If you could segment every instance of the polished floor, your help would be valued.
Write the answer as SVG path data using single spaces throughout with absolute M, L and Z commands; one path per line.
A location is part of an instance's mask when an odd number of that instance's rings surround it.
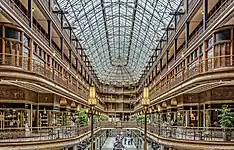
M 102 150 L 113 150 L 113 146 L 115 142 L 115 137 L 109 137 L 106 141 L 103 147 L 102 146 Z M 134 144 L 132 145 L 130 145 L 124 144 L 124 141 L 123 143 L 125 148 L 125 150 L 136 150 L 136 148 Z

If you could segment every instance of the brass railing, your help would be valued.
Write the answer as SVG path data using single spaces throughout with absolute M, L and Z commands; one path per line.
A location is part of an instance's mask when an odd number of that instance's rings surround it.
M 19 68 L 23 70 L 32 72 L 43 76 L 47 78 L 64 87 L 70 91 L 72 91 L 76 94 L 77 94 L 83 98 L 86 99 L 88 98 L 88 90 L 85 90 L 79 91 L 79 89 L 77 86 L 80 84 L 76 84 L 76 88 L 75 85 L 71 85 L 74 84 L 71 82 L 57 70 L 51 66 L 49 66 L 44 62 L 34 59 L 32 59 L 32 65 L 31 63 L 32 69 L 31 71 L 29 67 L 31 61 L 29 57 L 25 57 L 18 55 L 8 54 L 4 54 L 5 60 L 3 61 L 1 58 L 0 62 L 0 66 L 10 66 Z M 1 57 L 3 54 L 0 54 Z
M 34 33 L 36 34 L 38 38 L 42 39 L 47 45 L 48 47 L 49 43 L 49 40 L 46 36 L 46 35 L 41 32 L 42 31 L 38 29 L 36 25 L 33 25 L 32 30 L 33 28 Z
M 13 142 L 32 141 L 42 141 L 46 140 L 65 139 L 75 137 L 82 135 L 89 132 L 90 130 L 90 126 L 77 127 L 77 126 L 54 126 L 50 127 L 41 127 L 13 128 L 8 128 L 0 129 L 0 142 L 4 143 L 4 142 L 8 143 L 9 142 Z M 94 127 L 97 128 L 97 126 Z
M 217 16 L 221 16 L 219 15 L 230 7 L 228 7 L 232 2 L 233 4 L 233 0 L 223 0 L 220 2 L 222 2 L 219 8 L 216 9 L 216 11 L 212 13 L 212 14 L 207 21 L 207 27 L 208 27 L 219 17 Z
M 28 26 L 29 24 L 29 19 L 27 15 L 16 5 L 15 1 L 11 0 L 2 0 L 5 1 L 6 5 L 7 3 L 8 5 L 11 9 L 12 10 L 16 12 L 14 13 L 18 15 L 15 15 L 19 17 L 17 18 L 20 18 L 24 20 L 24 23 L 25 21 Z
M 189 79 L 199 74 L 207 72 L 211 72 L 216 71 L 217 68 L 233 67 L 234 64 L 230 61 L 226 61 L 228 59 L 233 60 L 230 58 L 234 56 L 230 55 L 224 55 L 222 56 L 218 56 L 210 58 L 208 58 L 205 60 L 198 60 L 191 65 L 181 68 L 181 71 L 176 73 L 173 77 L 166 82 L 166 85 L 163 84 L 164 86 L 161 85 L 157 90 L 155 85 L 151 91 L 150 90 L 151 95 L 151 99 L 153 99 L 157 97 L 161 94 L 169 90 L 175 86 L 183 82 L 184 81 Z M 220 60 L 221 58 L 225 62 L 221 65 L 217 64 L 216 60 Z M 156 83 L 162 82 L 161 80 L 157 80 L 159 81 Z M 167 76 L 169 73 L 171 72 L 167 72 Z
M 38 127 L 16 128 L 8 128 L 0 129 L 0 142 L 9 142 L 32 141 L 37 141 L 50 140 L 70 138 L 79 136 L 89 132 L 90 130 L 90 125 L 81 127 L 75 126 L 61 126 L 55 127 L 57 126 L 47 127 Z M 148 126 L 148 133 L 150 133 L 160 137 L 176 139 L 181 139 L 189 141 L 195 140 L 202 141 L 200 140 L 207 141 L 229 141 L 234 139 L 234 128 L 229 128 L 224 131 L 221 127 L 191 127 L 177 126 L 173 126 L 169 124 L 158 124 L 150 123 L 146 126 Z M 122 128 L 120 129 L 144 130 L 144 122 L 128 121 L 100 121 L 94 124 L 94 129 L 117 129 Z

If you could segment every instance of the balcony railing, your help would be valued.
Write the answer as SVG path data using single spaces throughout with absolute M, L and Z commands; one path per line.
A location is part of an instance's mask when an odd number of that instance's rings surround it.
M 43 40 L 47 45 L 48 47 L 49 43 L 49 39 L 45 36 L 47 35 L 45 35 L 41 32 L 42 31 L 38 29 L 37 26 L 33 25 L 33 28 L 32 28 L 34 32 L 37 36 L 39 38 Z
M 90 126 L 79 127 L 75 126 L 60 126 L 56 127 L 55 126 L 51 127 L 43 127 L 15 128 L 8 128 L 0 129 L 0 142 L 3 143 L 14 142 L 33 141 L 44 141 L 61 139 L 65 139 L 70 138 L 77 137 L 84 134 L 89 132 L 90 130 Z
M 162 137 L 169 138 L 179 139 L 188 140 L 194 140 L 213 141 L 225 141 L 225 139 L 223 136 L 223 129 L 219 127 L 193 127 L 175 126 L 166 125 L 152 124 L 148 124 L 149 132 L 153 133 Z M 229 136 L 230 133 L 229 139 L 234 139 L 234 128 L 229 128 L 227 132 Z M 141 125 L 142 129 L 144 126 L 142 123 Z
M 79 136 L 89 132 L 90 130 L 90 125 L 81 127 L 75 126 L 46 127 L 12 128 L 8 128 L 0 129 L 0 142 L 5 143 L 11 142 L 34 141 L 54 140 L 57 139 L 66 139 Z M 172 139 L 180 139 L 188 141 L 219 141 L 234 140 L 234 128 L 229 128 L 224 132 L 223 128 L 217 127 L 192 127 L 176 126 L 172 126 L 168 124 L 155 124 L 151 123 L 147 125 L 148 127 L 148 133 L 154 134 L 161 137 Z M 103 122 L 98 122 L 94 124 L 94 129 L 126 128 L 135 130 L 137 129 L 144 130 L 144 122 L 128 121 L 119 121 L 115 122 L 105 121 L 101 121 Z
M 221 16 L 219 15 L 230 7 L 228 7 L 232 2 L 233 4 L 233 0 L 222 0 L 221 3 L 221 5 L 217 8 L 216 9 L 212 14 L 207 21 L 207 27 L 208 27 L 219 17 L 217 16 Z
M 32 59 L 32 70 L 29 69 L 29 65 L 31 61 L 29 57 L 23 57 L 18 55 L 6 54 L 5 53 L 5 58 L 4 63 L 2 59 L 0 62 L 0 66 L 9 66 L 16 67 L 23 70 L 32 72 L 43 76 L 51 80 L 69 90 L 74 92 L 75 94 L 80 93 L 80 95 L 78 96 L 84 97 L 82 98 L 87 99 L 88 97 L 88 91 L 86 90 L 79 91 L 78 84 L 74 85 L 72 82 L 68 82 L 68 78 L 62 75 L 59 71 L 52 67 L 48 67 L 47 64 L 43 63 L 42 62 L 35 59 Z M 2 55 L 1 53 L 0 55 Z M 76 87 L 74 87 L 75 85 Z
M 14 11 L 16 15 L 14 16 L 16 16 L 20 19 L 24 19 L 23 20 L 28 26 L 29 24 L 29 19 L 27 15 L 17 6 L 14 0 L 3 0 L 7 5 L 8 3 L 8 5 L 11 9 L 12 10 Z
M 198 61 L 192 65 L 188 66 L 182 68 L 181 71 L 174 75 L 174 77 L 167 81 L 166 85 L 162 86 L 157 89 L 153 88 L 153 91 L 150 92 L 152 93 L 151 98 L 153 99 L 157 97 L 161 94 L 169 90 L 182 82 L 202 73 L 208 72 L 212 72 L 219 68 L 232 67 L 233 67 L 233 65 L 231 61 L 228 62 L 228 61 L 223 64 L 222 65 L 222 66 L 216 63 L 215 60 L 227 60 L 231 59 L 232 56 L 230 55 L 222 55 L 224 56 L 220 56 L 209 58 L 208 58 L 202 61 L 203 60 Z M 163 81 L 159 80 L 158 83 Z M 167 76 L 169 72 L 170 73 L 169 71 L 167 74 Z

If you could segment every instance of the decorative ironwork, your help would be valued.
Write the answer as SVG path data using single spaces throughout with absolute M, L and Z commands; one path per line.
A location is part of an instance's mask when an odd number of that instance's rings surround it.
M 81 43 L 82 47 L 85 47 L 84 51 L 88 57 L 98 78 L 102 83 L 128 85 L 136 85 L 140 80 L 141 76 L 144 72 L 144 69 L 150 60 L 151 56 L 155 53 L 155 49 L 161 38 L 165 32 L 162 28 L 166 29 L 173 15 L 170 15 L 171 12 L 175 12 L 180 4 L 181 0 L 84 0 L 80 1 L 74 0 L 56 0 L 63 12 L 68 12 L 65 16 L 74 30 L 73 30 L 78 38 L 82 39 Z

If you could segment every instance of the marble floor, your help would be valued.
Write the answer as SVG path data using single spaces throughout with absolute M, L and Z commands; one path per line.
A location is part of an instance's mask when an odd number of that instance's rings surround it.
M 113 150 L 113 146 L 115 142 L 115 137 L 109 137 L 106 141 L 103 147 L 102 146 L 102 150 Z M 125 150 L 136 150 L 136 148 L 134 144 L 132 145 L 125 145 L 123 141 L 123 143 L 125 148 Z

